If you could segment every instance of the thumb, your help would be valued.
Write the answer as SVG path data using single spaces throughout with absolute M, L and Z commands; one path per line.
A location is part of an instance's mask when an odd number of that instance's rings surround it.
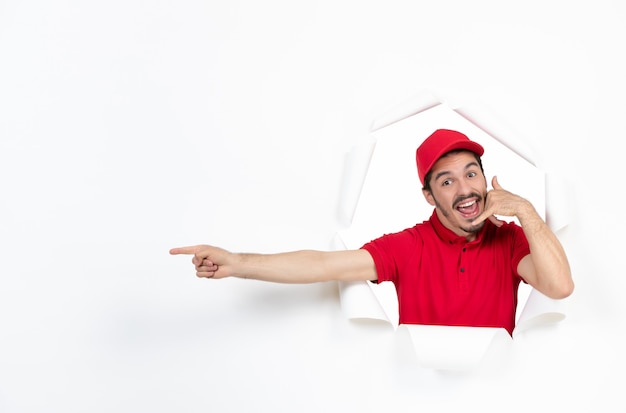
M 493 189 L 502 189 L 502 188 L 499 183 L 497 179 L 497 176 L 494 176 L 492 179 L 492 185 Z

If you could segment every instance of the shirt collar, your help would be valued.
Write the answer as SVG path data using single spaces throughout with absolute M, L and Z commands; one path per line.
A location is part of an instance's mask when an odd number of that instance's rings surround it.
M 464 236 L 460 236 L 456 234 L 451 230 L 444 226 L 439 219 L 435 209 L 434 209 L 430 219 L 430 221 L 436 233 L 440 239 L 447 243 L 452 244 L 464 244 L 468 243 Z M 484 235 L 486 228 L 489 224 L 489 220 L 487 220 L 484 225 L 478 233 L 476 239 L 470 243 L 477 243 L 481 241 Z

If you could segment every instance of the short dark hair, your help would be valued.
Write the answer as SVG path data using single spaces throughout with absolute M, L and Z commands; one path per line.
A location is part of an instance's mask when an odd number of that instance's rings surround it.
M 444 153 L 439 159 L 449 155 L 464 152 L 471 153 L 475 158 L 484 176 L 484 169 L 482 164 L 481 157 L 477 154 L 475 152 L 463 149 L 457 149 Z M 432 192 L 431 189 L 430 182 L 432 175 L 432 169 L 424 176 L 424 185 L 422 189 L 427 191 Z

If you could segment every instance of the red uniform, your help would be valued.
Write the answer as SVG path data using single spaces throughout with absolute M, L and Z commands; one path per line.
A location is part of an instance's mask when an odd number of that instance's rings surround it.
M 400 324 L 419 324 L 494 327 L 504 327 L 511 335 L 514 328 L 518 289 L 521 278 L 517 272 L 518 262 L 531 251 L 521 227 L 511 221 L 499 227 L 487 220 L 474 241 L 469 242 L 443 226 L 434 211 L 429 220 L 397 233 L 385 235 L 362 246 L 374 258 L 379 282 L 390 281 L 394 283 L 398 295 Z

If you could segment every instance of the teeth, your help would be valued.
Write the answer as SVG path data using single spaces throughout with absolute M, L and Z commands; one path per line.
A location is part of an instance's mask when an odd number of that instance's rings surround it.
M 474 201 L 470 201 L 464 204 L 460 204 L 459 207 L 463 208 L 468 207 L 474 204 L 476 202 Z

